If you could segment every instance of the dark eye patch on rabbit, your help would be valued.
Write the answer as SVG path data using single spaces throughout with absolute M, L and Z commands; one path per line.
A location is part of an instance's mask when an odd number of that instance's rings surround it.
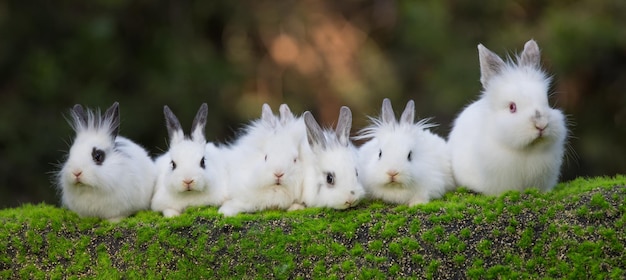
M 326 180 L 327 184 L 331 186 L 331 187 L 334 186 L 335 182 L 335 176 L 334 172 L 326 172 Z
M 93 147 L 91 155 L 94 162 L 98 165 L 102 165 L 106 157 L 105 152 L 102 150 L 98 149 L 95 147 Z

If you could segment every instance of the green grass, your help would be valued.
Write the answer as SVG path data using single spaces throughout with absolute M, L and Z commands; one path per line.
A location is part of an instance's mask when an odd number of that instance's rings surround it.
M 91 218 L 83 220 L 71 212 L 51 205 L 25 205 L 19 208 L 0 210 L 0 279 L 83 278 L 212 278 L 259 279 L 350 278 L 529 278 L 620 279 L 626 272 L 625 232 L 626 220 L 626 176 L 611 178 L 579 179 L 558 185 L 554 191 L 547 193 L 530 190 L 523 192 L 509 192 L 496 198 L 479 195 L 461 189 L 433 202 L 416 207 L 394 206 L 375 201 L 367 201 L 351 210 L 306 209 L 296 212 L 271 211 L 228 218 L 221 217 L 214 207 L 189 209 L 180 217 L 167 219 L 154 212 L 141 212 L 116 224 Z

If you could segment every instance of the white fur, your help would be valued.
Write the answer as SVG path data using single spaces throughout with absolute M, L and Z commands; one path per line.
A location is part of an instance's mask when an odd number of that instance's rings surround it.
M 400 121 L 396 121 L 389 100 L 385 99 L 383 103 L 383 111 L 379 119 L 372 119 L 372 125 L 360 131 L 358 139 L 371 139 L 360 147 L 359 151 L 360 175 L 366 190 L 371 197 L 391 203 L 413 205 L 426 203 L 432 199 L 439 198 L 447 191 L 453 189 L 454 185 L 451 170 L 447 144 L 444 139 L 432 133 L 427 129 L 435 126 L 424 120 L 414 123 L 414 103 L 410 100 Z M 411 161 L 407 158 L 411 152 Z
M 58 183 L 60 187 L 62 196 L 62 204 L 73 211 L 84 217 L 97 217 L 113 221 L 117 221 L 138 211 L 148 209 L 153 191 L 156 175 L 155 165 L 145 149 L 126 138 L 120 136 L 116 136 L 119 123 L 119 115 L 101 118 L 99 112 L 93 112 L 88 110 L 85 114 L 85 123 L 81 123 L 80 118 L 74 110 L 72 114 L 74 123 L 72 125 L 76 132 L 76 137 L 70 151 L 67 159 L 58 175 Z M 101 165 L 97 165 L 92 158 L 92 153 L 94 148 L 104 151 L 105 159 Z M 108 114 L 113 107 L 117 111 L 117 102 L 107 112 Z
M 544 191 L 550 191 L 557 182 L 564 153 L 564 143 L 567 133 L 563 112 L 549 107 L 548 100 L 549 79 L 539 66 L 539 49 L 533 40 L 526 43 L 523 53 L 518 58 L 518 63 L 505 62 L 480 44 L 479 49 L 481 64 L 481 79 L 484 89 L 481 98 L 465 108 L 456 119 L 448 141 L 451 148 L 452 167 L 457 184 L 485 194 L 496 195 L 509 190 L 523 190 L 532 186 Z M 509 107 L 512 101 L 516 104 L 517 111 L 512 114 Z M 537 127 L 545 127 L 541 137 Z
M 159 173 L 156 185 L 155 195 L 152 200 L 151 210 L 162 212 L 165 217 L 179 216 L 187 207 L 192 206 L 220 205 L 225 199 L 226 195 L 219 181 L 219 165 L 221 160 L 218 154 L 211 148 L 215 146 L 211 143 L 207 144 L 204 135 L 204 129 L 206 121 L 206 103 L 199 110 L 194 123 L 197 127 L 192 127 L 192 133 L 190 138 L 185 138 L 183 131 L 174 115 L 168 112 L 172 118 L 170 122 L 176 122 L 176 126 L 172 128 L 168 125 L 170 132 L 170 146 L 169 151 L 157 158 L 156 163 Z
M 302 165 L 300 155 L 300 143 L 304 135 L 296 132 L 303 126 L 298 125 L 302 120 L 294 117 L 285 105 L 281 106 L 281 115 L 280 119 L 273 115 L 269 106 L 265 103 L 261 118 L 248 127 L 245 134 L 231 146 L 218 147 L 225 164 L 224 174 L 228 187 L 228 198 L 220 207 L 219 212 L 226 216 L 232 216 L 242 212 L 255 212 L 267 209 L 288 209 L 293 205 L 296 199 L 295 191 L 302 182 Z
M 309 142 L 303 141 L 302 157 L 304 164 L 304 179 L 298 201 L 307 207 L 324 207 L 338 209 L 344 209 L 355 206 L 364 196 L 365 192 L 362 185 L 358 179 L 356 150 L 349 140 L 350 129 L 352 120 L 350 110 L 346 107 L 342 107 L 336 131 L 322 130 L 309 112 L 305 112 L 304 118 L 310 118 L 307 124 Z M 312 137 L 312 131 L 316 131 L 319 138 Z M 345 127 L 343 131 L 339 131 L 340 127 Z M 327 182 L 332 178 L 332 183 Z

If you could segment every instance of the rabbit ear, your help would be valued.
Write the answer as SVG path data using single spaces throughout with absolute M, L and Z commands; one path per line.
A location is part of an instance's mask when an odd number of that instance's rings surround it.
M 406 123 L 408 124 L 412 124 L 414 123 L 415 113 L 415 105 L 413 100 L 409 100 L 406 106 L 404 111 L 401 116 L 400 122 Z
M 207 120 L 208 111 L 208 107 L 207 103 L 203 103 L 200 107 L 192 123 L 191 134 L 191 140 L 202 142 L 206 141 L 204 133 Z
M 277 120 L 275 115 L 273 113 L 270 106 L 266 103 L 264 103 L 262 107 L 262 114 L 261 118 L 262 122 L 272 128 L 276 128 L 278 120 Z
M 110 126 L 110 135 L 113 139 L 117 136 L 119 132 L 120 118 L 119 108 L 119 104 L 118 102 L 114 102 L 111 107 L 110 107 L 106 110 L 104 114 L 104 118 L 102 123 L 111 125 Z
M 485 88 L 487 84 L 491 78 L 499 73 L 505 65 L 505 62 L 497 55 L 485 47 L 480 43 L 478 46 L 481 75 L 480 81 Z
M 534 40 L 530 40 L 525 43 L 524 49 L 520 56 L 519 61 L 519 66 L 523 66 L 539 68 L 540 64 L 540 52 L 539 48 L 537 44 Z
M 336 135 L 338 140 L 340 144 L 347 147 L 350 144 L 349 139 L 352 122 L 352 117 L 351 110 L 346 106 L 342 106 L 340 110 L 338 121 L 336 128 Z
M 76 131 L 87 128 L 88 126 L 88 117 L 83 107 L 79 104 L 75 104 L 71 111 L 71 114 L 74 122 L 73 127 L 75 131 Z
M 311 147 L 318 146 L 325 150 L 326 147 L 326 139 L 321 128 L 313 116 L 308 110 L 303 115 L 307 132 L 307 139 Z
M 170 143 L 176 143 L 180 142 L 184 139 L 184 135 L 181 124 L 177 118 L 171 110 L 166 104 L 164 107 L 164 113 L 165 117 L 166 125 L 170 139 Z
M 282 124 L 283 126 L 294 119 L 294 116 L 287 104 L 282 104 L 279 109 L 280 115 L 280 120 Z
M 390 99 L 386 98 L 383 100 L 381 116 L 383 123 L 395 123 L 396 121 L 395 115 L 391 104 Z

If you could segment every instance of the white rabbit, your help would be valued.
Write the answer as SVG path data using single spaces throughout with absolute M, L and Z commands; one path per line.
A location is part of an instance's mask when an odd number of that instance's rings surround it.
M 364 196 L 365 192 L 358 179 L 356 150 L 349 139 L 352 122 L 352 117 L 349 107 L 342 106 L 335 131 L 322 129 L 308 110 L 303 116 L 306 127 L 307 141 L 305 145 L 310 148 L 304 150 L 302 156 L 304 164 L 304 180 L 299 201 L 303 207 L 325 207 L 337 209 L 344 209 L 355 206 Z
M 396 118 L 389 99 L 383 99 L 380 119 L 370 118 L 373 124 L 361 130 L 355 139 L 371 139 L 360 147 L 359 151 L 360 173 L 365 189 L 372 198 L 381 199 L 387 202 L 399 204 L 406 204 L 410 206 L 429 202 L 431 199 L 440 198 L 445 192 L 454 188 L 454 183 L 451 171 L 448 148 L 445 140 L 428 129 L 436 125 L 428 123 L 428 118 L 415 123 L 415 106 L 413 100 L 408 101 L 399 121 Z
M 85 111 L 81 105 L 75 105 L 71 111 L 72 123 L 70 124 L 76 133 L 76 137 L 70 149 L 68 157 L 57 177 L 62 195 L 62 204 L 71 210 L 85 217 L 98 217 L 115 222 L 138 211 L 149 209 L 156 178 L 156 167 L 145 149 L 128 139 L 118 135 L 120 122 L 119 111 L 119 105 L 116 101 L 101 118 L 99 110 L 94 111 L 90 110 Z
M 224 190 L 218 181 L 218 166 L 220 160 L 219 156 L 210 149 L 206 148 L 207 144 L 204 133 L 208 111 L 207 103 L 203 103 L 199 109 L 193 121 L 190 137 L 186 137 L 179 121 L 168 106 L 164 106 L 165 119 L 170 141 L 169 151 L 157 158 L 156 163 L 159 173 L 156 184 L 155 192 L 151 206 L 152 210 L 162 212 L 165 217 L 179 216 L 188 206 L 220 205 L 225 198 Z
M 550 191 L 557 183 L 564 154 L 564 144 L 567 134 L 564 115 L 561 111 L 551 108 L 548 102 L 548 94 L 550 79 L 540 67 L 540 52 L 535 40 L 530 40 L 525 44 L 523 52 L 517 58 L 517 65 L 510 61 L 506 62 L 479 43 L 478 47 L 481 73 L 480 80 L 483 86 L 482 96 L 463 110 L 455 121 L 448 140 L 451 150 L 452 167 L 457 184 L 484 194 L 495 195 L 510 190 L 523 190 L 527 188 L 536 187 L 544 191 Z
M 232 216 L 242 212 L 254 212 L 266 209 L 288 209 L 295 203 L 295 189 L 301 184 L 303 174 L 301 170 L 300 155 L 301 142 L 304 136 L 298 137 L 298 132 L 300 119 L 293 116 L 286 105 L 281 106 L 281 119 L 277 118 L 272 112 L 268 104 L 264 104 L 262 108 L 262 116 L 248 127 L 245 132 L 233 145 L 219 148 L 222 156 L 227 164 L 226 168 L 228 191 L 228 198 L 220 207 L 219 212 L 226 216 Z

